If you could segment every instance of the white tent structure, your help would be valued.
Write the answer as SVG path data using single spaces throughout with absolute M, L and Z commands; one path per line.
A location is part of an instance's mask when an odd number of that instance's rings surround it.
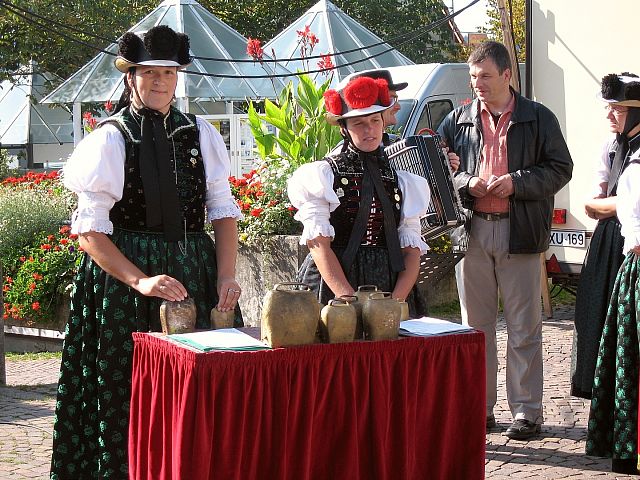
M 66 158 L 73 146 L 73 130 L 71 113 L 66 107 L 43 105 L 39 103 L 46 94 L 51 81 L 56 78 L 45 72 L 37 72 L 37 65 L 33 62 L 18 71 L 11 81 L 7 80 L 0 83 L 0 149 L 26 149 L 26 167 L 58 161 L 62 157 Z
M 336 84 L 345 77 L 356 71 L 414 64 L 411 60 L 393 48 L 379 37 L 345 13 L 328 0 L 320 0 L 285 29 L 264 45 L 264 51 L 269 53 L 273 50 L 278 59 L 288 59 L 278 63 L 291 71 L 311 71 L 318 70 L 318 59 L 296 60 L 301 57 L 300 48 L 300 37 L 297 32 L 309 27 L 309 31 L 316 35 L 319 41 L 312 51 L 313 56 L 332 53 L 332 64 L 339 67 L 334 72 L 332 83 Z M 320 81 L 323 73 L 317 73 L 312 76 Z
M 157 25 L 166 24 L 176 31 L 185 33 L 190 37 L 191 54 L 196 58 L 184 73 L 180 73 L 176 93 L 179 109 L 198 114 L 233 112 L 233 101 L 244 101 L 248 99 L 274 98 L 284 86 L 287 78 L 254 78 L 274 74 L 286 75 L 290 72 L 283 67 L 269 63 L 254 62 L 246 52 L 247 39 L 209 12 L 195 0 L 164 0 L 161 4 L 128 31 L 140 34 Z M 86 102 L 104 102 L 109 100 L 115 104 L 123 89 L 123 76 L 113 64 L 118 48 L 117 43 L 112 43 L 97 55 L 44 99 L 44 103 L 73 103 L 77 139 L 81 138 L 80 123 L 80 104 Z M 201 57 L 212 58 L 216 60 L 206 60 Z M 237 62 L 233 60 L 247 60 L 247 62 Z

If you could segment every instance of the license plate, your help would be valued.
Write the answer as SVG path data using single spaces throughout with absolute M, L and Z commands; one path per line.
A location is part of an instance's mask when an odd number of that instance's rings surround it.
M 550 240 L 550 246 L 557 246 L 580 247 L 585 247 L 586 243 L 586 231 L 560 230 L 552 230 Z

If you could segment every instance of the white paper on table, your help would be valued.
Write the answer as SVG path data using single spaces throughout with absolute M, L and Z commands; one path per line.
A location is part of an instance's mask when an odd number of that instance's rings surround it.
M 400 335 L 411 336 L 424 336 L 439 335 L 460 332 L 464 332 L 473 330 L 471 327 L 436 318 L 428 317 L 420 317 L 422 318 L 412 319 L 400 322 Z
M 215 350 L 233 350 L 237 351 L 267 349 L 271 347 L 245 333 L 233 328 L 204 331 L 182 334 L 177 334 L 169 335 L 169 338 L 194 347 L 204 351 Z

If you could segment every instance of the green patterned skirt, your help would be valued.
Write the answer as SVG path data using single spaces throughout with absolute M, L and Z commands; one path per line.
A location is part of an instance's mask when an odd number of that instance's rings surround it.
M 638 272 L 640 267 L 640 258 L 632 253 L 628 253 L 617 276 L 601 339 L 596 367 L 588 426 L 586 450 L 587 455 L 606 457 L 612 457 L 612 470 L 621 473 L 637 473 L 638 451 L 638 430 L 639 336 L 638 313 L 640 297 Z
M 128 434 L 133 344 L 132 331 L 161 331 L 159 310 L 162 299 L 155 297 L 146 297 L 104 272 L 89 256 L 85 255 L 74 282 L 69 321 L 66 328 L 54 423 L 51 479 L 107 478 L 128 479 Z M 197 311 L 196 328 L 210 328 L 209 312 L 219 302 L 216 287 L 217 269 L 214 244 L 208 234 L 201 232 L 187 234 L 187 247 L 183 252 L 177 242 L 165 242 L 162 234 L 135 232 L 116 229 L 111 239 L 124 255 L 149 276 L 167 274 L 180 280 L 196 303 Z M 243 325 L 237 308 L 236 325 Z

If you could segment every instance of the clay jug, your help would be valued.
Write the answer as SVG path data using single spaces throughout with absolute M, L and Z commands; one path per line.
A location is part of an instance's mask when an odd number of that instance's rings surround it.
M 328 305 L 321 309 L 321 319 L 320 326 L 323 340 L 328 343 L 336 343 L 353 342 L 355 333 L 357 320 L 355 307 L 346 300 L 341 298 L 337 298 L 329 301 Z
M 275 347 L 310 344 L 314 343 L 320 315 L 320 306 L 315 295 L 306 284 L 293 282 L 277 283 L 270 292 L 269 290 L 265 295 L 262 306 L 261 327 L 261 339 L 271 347 Z
M 355 293 L 357 300 L 353 304 L 356 309 L 357 317 L 357 324 L 356 328 L 355 339 L 362 339 L 364 335 L 363 322 L 362 312 L 362 308 L 364 304 L 368 299 L 369 294 L 378 290 L 376 285 L 360 285 Z
M 216 329 L 233 328 L 234 324 L 235 316 L 235 310 L 230 310 L 226 312 L 222 312 L 218 310 L 215 307 L 211 309 L 210 316 L 210 324 L 212 329 Z
M 160 306 L 160 317 L 163 334 L 189 333 L 194 331 L 196 322 L 197 312 L 194 300 L 189 297 L 181 301 L 172 301 L 164 300 Z
M 363 322 L 365 337 L 368 340 L 387 340 L 398 338 L 401 311 L 401 307 L 397 300 L 392 298 L 390 292 L 375 292 L 369 294 L 369 299 L 363 304 Z
M 400 321 L 404 321 L 409 319 L 409 307 L 407 302 L 397 299 L 399 300 L 397 300 L 401 308 L 401 310 Z

